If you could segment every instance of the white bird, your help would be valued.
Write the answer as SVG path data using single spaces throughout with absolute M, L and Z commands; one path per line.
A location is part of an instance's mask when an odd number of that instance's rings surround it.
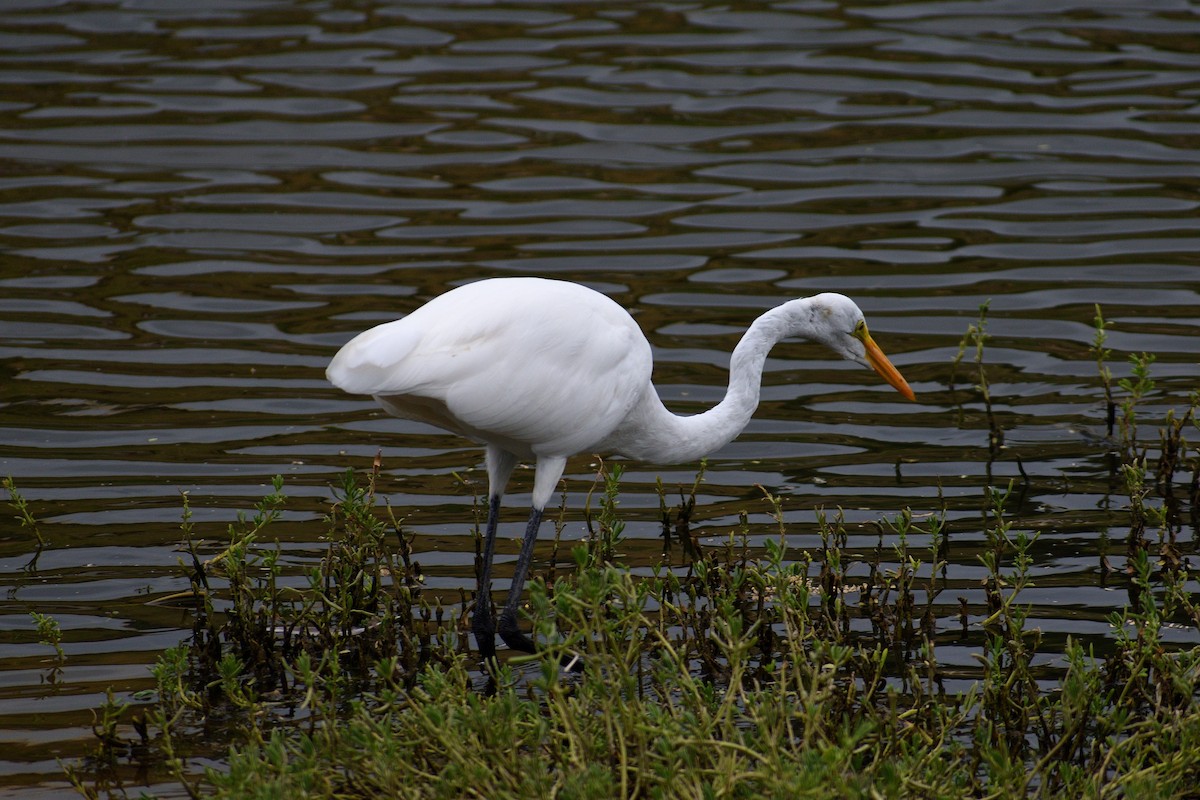
M 664 406 L 651 380 L 652 347 L 630 314 L 608 296 L 575 283 L 529 277 L 509 277 L 477 281 L 442 294 L 403 318 L 364 331 L 339 350 L 325 372 L 329 381 L 346 392 L 372 396 L 389 414 L 438 426 L 485 445 L 489 488 L 489 511 L 471 626 L 484 658 L 495 656 L 495 629 L 490 598 L 490 576 L 501 498 L 518 459 L 536 461 L 531 511 L 506 602 L 499 618 L 499 635 L 510 648 L 533 653 L 533 643 L 518 630 L 517 614 L 543 511 L 562 475 L 569 456 L 580 453 L 609 453 L 662 464 L 696 461 L 731 441 L 744 429 L 758 405 L 763 365 L 770 349 L 783 338 L 797 337 L 822 343 L 846 359 L 871 368 L 909 400 L 915 397 L 905 380 L 870 337 L 862 312 L 850 299 L 832 292 L 789 301 L 757 317 L 733 351 L 727 395 L 712 410 L 692 416 L 677 416 Z

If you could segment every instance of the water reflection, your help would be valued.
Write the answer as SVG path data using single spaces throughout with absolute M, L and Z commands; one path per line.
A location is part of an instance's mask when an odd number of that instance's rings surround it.
M 0 550 L 8 591 L 3 609 L 7 751 L 0 780 L 56 792 L 57 758 L 77 755 L 105 685 L 127 695 L 148 685 L 144 665 L 189 624 L 151 600 L 187 587 L 176 566 L 180 491 L 189 492 L 200 531 L 213 540 L 283 472 L 295 512 L 277 532 L 297 565 L 313 553 L 330 484 L 345 466 L 365 467 L 382 446 L 388 494 L 426 543 L 421 558 L 449 603 L 470 580 L 470 498 L 456 474 L 479 481 L 480 452 L 433 429 L 382 418 L 371 404 L 339 395 L 321 377 L 327 358 L 354 333 L 462 282 L 496 274 L 540 274 L 579 280 L 612 295 L 634 313 L 656 349 L 658 386 L 673 409 L 695 412 L 721 396 L 728 353 L 750 319 L 785 296 L 836 289 L 853 295 L 923 402 L 910 406 L 810 344 L 784 343 L 771 354 L 759 414 L 744 435 L 712 459 L 698 514 L 705 534 L 722 537 L 748 509 L 754 537 L 767 525 L 754 483 L 784 494 L 797 546 L 813 545 L 813 506 L 839 507 L 864 524 L 905 505 L 931 511 L 945 499 L 959 542 L 951 578 L 972 603 L 981 601 L 974 551 L 983 483 L 1023 479 L 1020 525 L 1040 531 L 1035 619 L 1045 630 L 1104 638 L 1104 617 L 1125 595 L 1101 587 L 1097 572 L 1103 539 L 1121 539 L 1120 483 L 1112 477 L 1090 343 L 1095 303 L 1103 303 L 1116 353 L 1158 352 L 1150 420 L 1197 385 L 1197 294 L 1195 36 L 1200 22 L 1187 4 L 959 3 L 765 3 L 749 11 L 724 6 L 331 4 L 280 9 L 238 4 L 78 4 L 19 0 L 0 9 L 0 249 L 0 473 L 15 476 L 52 544 L 29 572 L 30 537 L 5 515 Z M 989 454 L 986 420 L 967 371 L 949 373 L 963 330 L 990 299 L 988 371 L 1007 449 Z M 626 481 L 631 565 L 644 568 L 656 555 L 656 480 L 690 486 L 691 471 L 631 468 Z M 30 608 L 56 615 L 67 634 L 68 670 L 53 691 L 39 681 L 47 656 L 32 634 Z M 573 536 L 593 467 L 585 457 L 567 468 Z

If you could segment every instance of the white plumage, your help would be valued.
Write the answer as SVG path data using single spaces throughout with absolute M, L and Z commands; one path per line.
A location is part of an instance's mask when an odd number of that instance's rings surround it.
M 432 423 L 482 443 L 497 443 L 519 458 L 574 454 L 593 447 L 624 418 L 650 380 L 652 359 L 649 345 L 628 313 L 608 297 L 576 284 L 532 278 L 508 278 L 471 283 L 435 298 L 405 318 L 365 331 L 342 348 L 326 370 L 330 382 L 349 393 L 373 395 L 394 415 Z
M 336 354 L 326 372 L 332 384 L 350 393 L 371 395 L 391 414 L 436 425 L 485 445 L 489 482 L 489 514 L 472 630 L 485 657 L 494 655 L 494 626 L 490 601 L 490 572 L 500 500 L 517 459 L 536 459 L 532 509 L 509 595 L 498 627 L 508 646 L 532 652 L 533 646 L 517 629 L 516 614 L 541 516 L 571 455 L 578 453 L 614 453 L 640 460 L 674 463 L 696 460 L 732 440 L 744 428 L 758 404 L 762 368 L 770 348 L 782 338 L 799 337 L 821 342 L 849 360 L 872 368 L 910 400 L 912 390 L 871 339 L 858 306 L 839 294 L 826 294 L 790 301 L 762 315 L 753 323 L 731 355 L 729 391 L 719 405 L 705 413 L 682 418 L 665 409 L 651 381 L 652 349 L 634 319 L 609 297 L 575 283 L 535 278 L 496 278 L 461 286 L 432 300 L 400 320 L 379 325 L 355 337 Z

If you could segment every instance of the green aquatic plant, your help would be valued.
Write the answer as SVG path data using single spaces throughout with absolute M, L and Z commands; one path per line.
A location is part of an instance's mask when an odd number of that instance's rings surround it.
M 618 512 L 620 481 L 623 475 L 624 467 L 619 463 L 608 466 L 602 462 L 597 473 L 597 478 L 588 494 L 585 506 L 585 513 L 588 521 L 587 562 L 589 566 L 596 566 L 603 563 L 613 563 L 617 557 L 617 548 L 623 537 L 625 525 Z M 601 483 L 603 487 L 599 499 L 599 507 L 596 513 L 592 515 L 592 500 L 596 489 Z
M 38 550 L 45 547 L 47 543 L 41 532 L 37 521 L 33 515 L 26 499 L 16 485 L 15 481 L 10 475 L 0 480 L 0 486 L 8 492 L 8 504 L 15 513 L 15 518 L 21 528 L 29 529 L 36 538 Z
M 1155 389 L 1156 383 L 1151 374 L 1151 366 L 1156 359 L 1154 355 L 1143 353 L 1131 354 L 1128 359 L 1131 369 L 1131 376 L 1118 380 L 1118 386 L 1126 394 L 1120 405 L 1120 414 L 1118 421 L 1121 440 L 1121 452 L 1126 465 L 1146 456 L 1144 448 L 1139 452 L 1137 420 L 1137 408 L 1144 398 Z
M 684 488 L 679 488 L 680 503 L 672 507 L 667 498 L 667 493 L 661 478 L 656 478 L 656 491 L 659 502 L 660 521 L 663 541 L 663 558 L 670 563 L 673 556 L 673 542 L 679 542 L 682 556 L 693 561 L 700 557 L 700 548 L 692 532 L 691 521 L 696 505 L 696 494 L 707 470 L 707 459 L 701 459 L 699 468 L 689 491 L 685 495 Z
M 61 676 L 63 667 L 66 662 L 66 655 L 62 646 L 63 636 L 59 622 L 50 615 L 30 610 L 30 615 L 36 627 L 39 638 L 39 644 L 50 646 L 55 650 L 54 662 L 46 677 L 49 682 L 54 684 Z
M 1113 352 L 1106 347 L 1108 329 L 1113 324 L 1104 319 L 1100 305 L 1095 305 L 1095 334 L 1089 350 L 1095 358 L 1105 400 L 1107 432 L 1110 439 L 1118 432 L 1119 436 L 1113 447 L 1126 484 L 1130 488 L 1128 469 L 1132 468 L 1138 472 L 1137 486 L 1139 490 L 1146 483 L 1142 477 L 1151 462 L 1151 447 L 1139 439 L 1139 407 L 1159 387 L 1150 370 L 1157 357 L 1147 353 L 1129 354 L 1130 375 L 1115 382 L 1123 396 L 1118 404 L 1113 388 L 1113 374 L 1107 363 Z M 1188 430 L 1200 427 L 1197 423 L 1197 410 L 1200 406 L 1200 390 L 1189 391 L 1183 412 L 1169 407 L 1158 431 L 1158 447 L 1154 460 L 1153 485 L 1158 494 L 1166 497 L 1173 496 L 1176 489 L 1176 475 L 1182 471 L 1187 477 L 1187 492 L 1193 507 L 1200 498 L 1200 450 L 1190 446 L 1184 434 Z M 1131 502 L 1137 507 L 1137 498 L 1131 496 Z
M 1096 333 L 1089 349 L 1095 358 L 1105 398 L 1107 432 L 1110 438 L 1119 430 L 1118 452 L 1124 466 L 1147 460 L 1148 448 L 1138 438 L 1138 407 L 1158 386 L 1150 371 L 1157 358 L 1151 353 L 1129 354 L 1130 375 L 1117 381 L 1117 387 L 1125 394 L 1118 404 L 1113 389 L 1113 374 L 1107 363 L 1113 352 L 1106 347 L 1107 329 L 1113 324 L 1104 319 L 1101 309 L 1097 304 L 1094 322 Z M 1200 485 L 1200 457 L 1187 464 L 1189 446 L 1183 432 L 1196 425 L 1196 411 L 1200 404 L 1200 392 L 1193 390 L 1182 413 L 1177 414 L 1175 408 L 1168 409 L 1160 429 L 1154 483 L 1160 495 L 1173 492 L 1176 472 L 1190 469 L 1189 492 L 1194 498 Z
M 1111 438 L 1114 432 L 1116 413 L 1116 403 L 1113 396 L 1111 370 L 1107 365 L 1107 361 L 1111 356 L 1111 350 L 1105 347 L 1108 335 L 1107 330 L 1113 323 L 1105 321 L 1100 304 L 1095 304 L 1095 316 L 1093 322 L 1095 330 L 1094 337 L 1089 349 L 1095 359 L 1099 376 L 1104 394 L 1107 435 Z
M 213 666 L 203 636 L 163 654 L 155 668 L 157 699 L 131 721 L 144 747 L 122 734 L 129 711 L 112 702 L 98 716 L 96 731 L 104 757 L 73 771 L 75 784 L 93 792 L 117 762 L 156 753 L 150 763 L 197 798 L 530 796 L 615 797 L 902 796 L 1128 796 L 1153 783 L 1168 797 L 1194 786 L 1200 755 L 1200 648 L 1163 647 L 1161 633 L 1168 624 L 1200 630 L 1187 561 L 1169 561 L 1162 505 L 1146 501 L 1128 519 L 1151 544 L 1129 555 L 1130 604 L 1111 619 L 1114 636 L 1103 658 L 1078 639 L 1067 639 L 1058 678 L 1039 667 L 1041 637 L 1023 595 L 1032 586 L 1037 539 L 1013 518 L 1013 486 L 986 491 L 979 557 L 984 575 L 979 602 L 966 601 L 963 635 L 955 630 L 956 609 L 941 602 L 950 534 L 945 516 L 902 513 L 878 523 L 875 548 L 855 545 L 859 532 L 837 511 L 817 517 L 818 549 L 793 548 L 782 497 L 763 490 L 768 533 L 751 549 L 744 518 L 721 543 L 641 577 L 615 563 L 594 559 L 587 543 L 574 549 L 574 567 L 531 583 L 528 616 L 544 643 L 540 656 L 514 656 L 479 690 L 477 666 L 464 646 L 463 616 L 431 614 L 415 595 L 422 583 L 409 554 L 395 559 L 382 545 L 392 540 L 394 513 L 373 497 L 377 468 L 364 479 L 346 476 L 328 516 L 330 551 L 293 597 L 271 584 L 262 544 L 248 544 L 247 559 L 260 565 L 237 614 L 271 616 L 293 631 L 264 643 L 288 678 L 275 686 L 240 655 L 226 600 L 215 606 L 223 650 Z M 220 768 L 198 771 L 188 762 L 195 736 L 217 718 L 235 739 Z M 964 677 L 963 666 L 939 663 L 939 641 L 970 642 L 979 660 L 970 685 L 950 692 L 945 681 Z M 619 522 L 619 484 L 603 481 L 612 501 L 597 511 Z M 209 565 L 211 591 L 225 599 L 244 589 L 221 585 L 216 561 Z M 558 665 L 580 654 L 583 671 L 568 675 Z M 1182 751 L 1162 758 L 1161 741 Z
M 990 300 L 979 305 L 979 314 L 977 320 L 969 325 L 960 342 L 958 351 L 952 362 L 951 368 L 950 387 L 953 392 L 955 377 L 960 364 L 968 351 L 974 349 L 974 362 L 976 370 L 976 382 L 973 387 L 982 399 L 989 432 L 988 437 L 989 449 L 994 457 L 998 452 L 1004 441 L 1003 431 L 998 422 L 994 412 L 990 387 L 984 364 L 985 345 L 992 335 L 987 332 L 987 317 L 990 307 Z

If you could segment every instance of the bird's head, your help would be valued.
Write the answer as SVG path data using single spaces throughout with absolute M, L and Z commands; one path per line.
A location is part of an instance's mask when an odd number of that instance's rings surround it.
M 914 400 L 915 395 L 904 378 L 874 341 L 869 333 L 863 313 L 853 301 L 843 295 L 832 293 L 824 293 L 808 299 L 814 317 L 816 338 L 844 358 L 873 370 L 907 399 Z

